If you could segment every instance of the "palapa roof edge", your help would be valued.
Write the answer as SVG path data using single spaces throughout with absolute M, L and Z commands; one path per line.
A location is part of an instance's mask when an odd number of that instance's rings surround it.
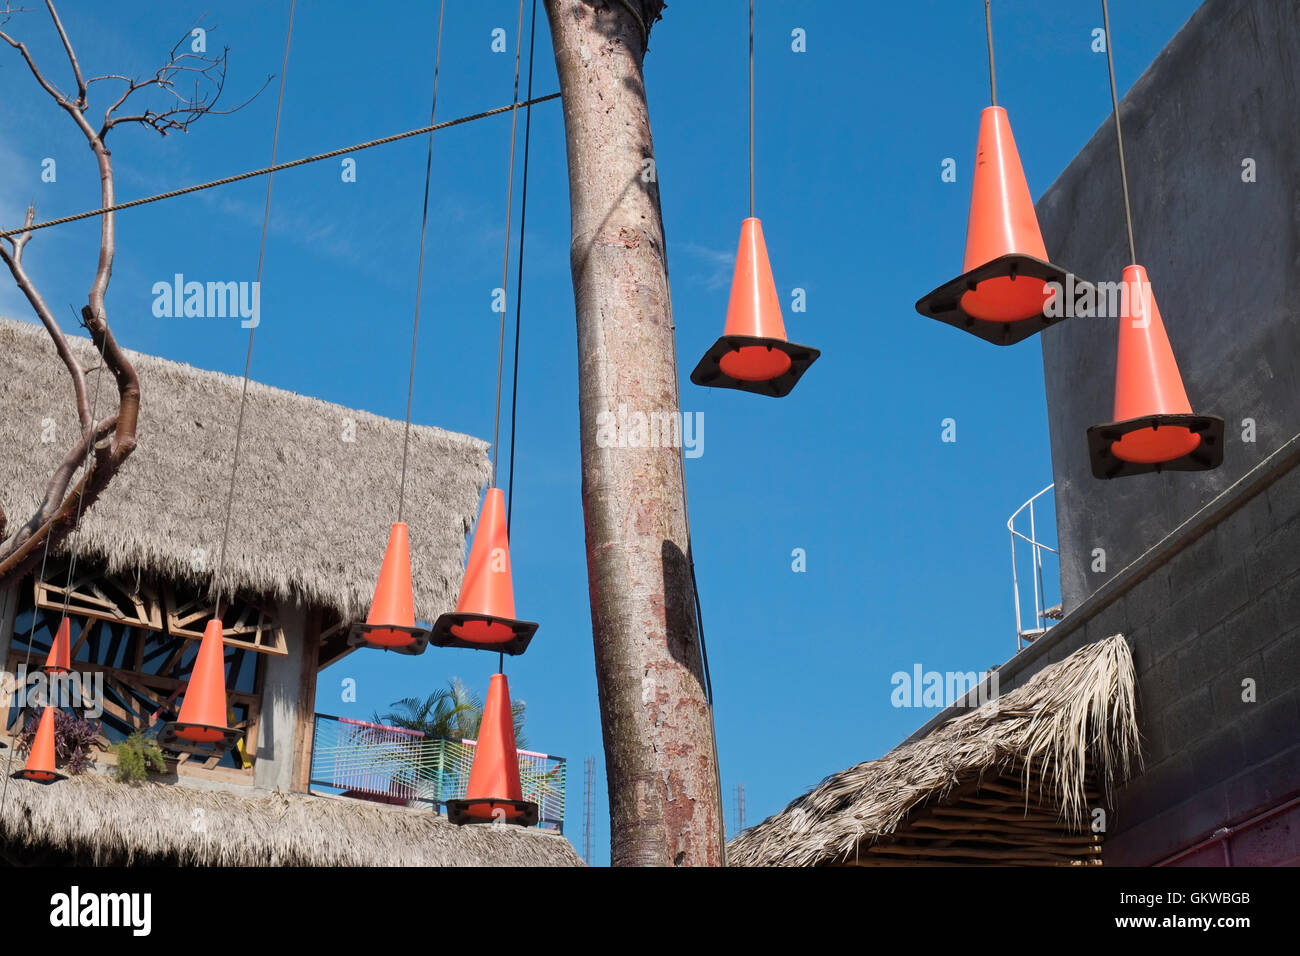
M 561 835 L 532 828 L 485 825 L 456 826 L 430 810 L 388 806 L 358 799 L 272 791 L 239 792 L 151 782 L 134 785 L 119 783 L 99 772 L 89 771 L 48 786 L 11 779 L 0 823 L 0 852 L 34 855 L 51 850 L 90 865 L 282 866 L 585 866 L 570 842 Z
M 914 809 L 941 801 L 966 784 L 1017 767 L 1033 768 L 1050 787 L 1048 797 L 1058 803 L 1063 827 L 1081 829 L 1089 814 L 1085 792 L 1089 769 L 1095 772 L 1109 797 L 1141 760 L 1135 701 L 1135 672 L 1128 641 L 1119 634 L 1083 647 L 1061 661 L 1043 668 L 1023 685 L 937 727 L 926 737 L 901 745 L 877 760 L 864 762 L 833 775 L 777 813 L 738 835 L 727 847 L 728 865 L 812 866 L 849 860 L 858 850 L 894 833 Z

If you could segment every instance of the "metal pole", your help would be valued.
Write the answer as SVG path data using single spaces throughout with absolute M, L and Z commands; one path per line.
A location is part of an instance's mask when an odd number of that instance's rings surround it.
M 1013 575 L 1013 588 L 1015 611 L 1017 643 L 1017 651 L 1023 648 L 1023 641 L 1021 637 L 1021 611 L 1018 584 L 1018 574 L 1016 562 L 1015 534 L 1013 525 L 1014 517 L 1007 523 L 1010 530 L 1011 556 Z
M 1034 563 L 1035 628 L 1042 626 L 1042 608 L 1040 599 L 1041 577 L 1041 564 L 1039 560 L 1040 554 L 1036 537 L 1036 529 L 1034 499 L 1031 499 L 1029 507 L 1031 528 L 1030 535 L 1032 546 L 1031 558 Z

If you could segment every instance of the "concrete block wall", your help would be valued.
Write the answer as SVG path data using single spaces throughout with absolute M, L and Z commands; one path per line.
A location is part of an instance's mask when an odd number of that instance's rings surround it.
M 1120 794 L 1106 838 L 1105 861 L 1113 865 L 1143 865 L 1155 862 L 1210 835 L 1216 828 L 1246 819 L 1300 792 L 1300 468 L 1294 468 L 1200 535 L 1086 625 L 1088 639 L 1108 630 L 1124 632 L 1130 639 L 1138 675 L 1138 716 L 1143 739 L 1144 771 Z M 1243 701 L 1247 680 L 1254 685 L 1254 702 Z
M 1074 317 L 1041 334 L 1051 437 L 1064 607 L 1066 612 L 1300 432 L 1300 111 L 1300 0 L 1207 0 L 1132 87 L 1121 106 L 1138 261 L 1146 266 L 1194 411 L 1222 416 L 1227 423 L 1225 464 L 1211 473 L 1173 473 L 1103 481 L 1091 476 L 1084 431 L 1112 419 L 1117 319 Z M 1036 206 L 1051 259 L 1089 281 L 1118 281 L 1129 258 L 1113 126 L 1109 117 Z M 1201 576 L 1219 571 L 1220 543 L 1206 543 L 1201 561 L 1170 582 L 1174 599 Z M 1107 573 L 1091 572 L 1094 548 L 1106 550 Z M 1123 61 L 1123 20 L 1116 21 L 1116 57 Z M 1255 442 L 1243 441 L 1243 419 L 1255 422 Z M 1266 525 L 1240 529 L 1245 541 L 1271 529 Z M 1255 182 L 1242 181 L 1245 159 L 1255 163 Z M 1096 96 L 1108 100 L 1101 67 Z M 1232 582 L 1223 580 L 1214 593 L 1232 593 Z

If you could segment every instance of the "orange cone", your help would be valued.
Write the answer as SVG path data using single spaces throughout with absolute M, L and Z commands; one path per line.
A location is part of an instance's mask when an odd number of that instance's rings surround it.
M 57 772 L 56 763 L 54 708 L 46 706 L 43 710 L 25 767 L 11 775 L 15 778 L 20 778 L 39 783 L 47 784 L 67 778 Z
M 177 721 L 166 723 L 159 735 L 159 744 L 168 749 L 199 754 L 221 753 L 241 736 L 240 731 L 227 726 L 226 682 L 222 620 L 214 617 L 207 624 L 186 688 Z
M 465 797 L 461 799 L 447 801 L 448 819 L 455 824 L 504 822 L 533 827 L 538 821 L 539 813 L 538 804 L 523 800 L 513 725 L 513 718 L 506 675 L 499 673 L 492 676 L 484 709 Z
M 504 498 L 500 488 L 490 488 L 487 492 L 475 532 L 456 609 L 453 613 L 441 615 L 435 623 L 430 640 L 436 646 L 478 649 L 515 655 L 523 653 L 538 628 L 536 623 L 516 620 Z
M 354 624 L 349 634 L 349 643 L 414 655 L 423 654 L 428 640 L 428 629 L 415 626 L 413 589 L 411 576 L 408 531 L 407 524 L 397 522 L 392 527 L 367 621 L 363 624 Z
M 997 345 L 1012 345 L 1065 316 L 1051 317 L 1043 313 L 1052 291 L 1046 282 L 1059 283 L 1062 295 L 1068 278 L 1066 272 L 1048 261 L 1032 200 L 1005 109 L 993 106 L 983 109 L 974 170 L 963 275 L 938 288 L 915 303 L 919 313 L 965 330 Z
M 1211 470 L 1222 463 L 1224 420 L 1218 417 L 1194 415 L 1145 269 L 1135 264 L 1124 268 L 1118 338 L 1113 422 L 1089 428 L 1087 432 L 1093 475 L 1102 479 L 1167 470 Z
M 696 385 L 733 388 L 776 397 L 788 395 L 807 368 L 821 355 L 817 349 L 788 343 L 782 318 L 780 303 L 765 245 L 760 220 L 752 217 L 743 221 L 724 333 L 702 358 L 690 377 Z
M 65 616 L 59 625 L 43 670 L 49 675 L 70 673 L 70 620 Z

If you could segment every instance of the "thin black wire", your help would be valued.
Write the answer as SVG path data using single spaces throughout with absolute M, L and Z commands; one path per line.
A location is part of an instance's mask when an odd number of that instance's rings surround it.
M 531 106 L 559 98 L 561 94 L 556 92 L 522 103 L 517 102 L 435 124 L 305 157 L 284 163 L 117 204 L 85 211 L 80 213 L 0 232 L 0 239 L 10 238 L 31 232 L 156 202 L 273 173 L 414 137 L 498 115 L 521 106 Z
M 84 486 L 79 493 L 72 534 L 69 540 L 69 560 L 68 579 L 59 625 L 66 618 L 74 580 L 77 555 L 75 544 L 81 533 L 81 517 L 85 497 Z M 105 374 L 104 367 L 104 353 L 108 338 L 107 329 L 101 343 L 99 355 L 100 365 L 90 417 L 91 436 L 88 440 L 86 454 L 82 464 L 83 481 L 89 476 L 87 471 L 95 445 L 93 434 L 96 426 L 100 392 Z M 35 602 L 32 604 L 32 623 L 26 643 L 23 666 L 24 675 L 29 667 L 34 634 L 40 616 Z M 6 761 L 5 779 L 0 795 L 0 820 L 5 819 L 3 814 L 16 746 L 10 746 Z M 36 579 L 38 583 L 44 581 L 52 536 L 52 526 L 45 539 L 40 571 Z M 17 589 L 13 589 L 13 600 L 17 601 Z M 18 730 L 21 735 L 23 729 L 21 722 Z M 7 717 L 3 720 L 7 726 Z M 46 706 L 51 704 L 47 699 Z
M 988 49 L 989 71 L 991 98 L 991 105 L 997 107 L 996 77 L 995 75 L 993 32 L 991 18 L 990 0 L 985 0 L 986 33 Z
M 518 255 L 512 391 L 509 466 L 508 476 L 509 488 L 507 496 L 507 540 L 511 535 L 515 464 L 515 452 L 521 322 L 522 289 L 530 149 L 531 119 L 531 105 L 525 109 L 526 118 L 521 193 L 521 211 Z M 536 19 L 536 0 L 533 0 L 530 22 L 530 51 L 526 99 L 530 99 L 532 94 Z
M 432 130 L 428 136 L 418 263 L 409 378 L 397 515 L 397 522 L 401 522 L 403 518 L 404 500 L 407 472 L 414 382 L 416 370 L 416 354 L 418 338 L 424 258 L 431 174 L 433 135 Z M 430 123 L 432 127 L 436 114 L 436 107 L 445 0 L 441 0 L 436 45 Z
M 1119 111 L 1119 105 L 1115 77 L 1107 0 L 1102 0 L 1103 18 L 1108 70 L 1113 107 L 1113 113 L 1124 201 L 1125 217 L 1131 264 L 1137 264 L 1132 217 Z
M 748 65 L 749 79 L 749 198 L 750 218 L 754 218 L 755 213 L 754 160 L 754 11 L 753 0 L 749 2 L 749 61 Z
M 256 323 L 250 326 L 232 462 L 219 557 L 213 581 L 216 590 L 215 617 L 221 617 L 222 578 L 233 507 L 233 503 L 242 439 L 242 430 L 245 414 L 254 338 Z M 296 0 L 292 0 L 291 5 L 278 93 L 271 162 L 274 167 L 277 149 L 285 83 L 296 4 Z M 273 180 L 273 175 L 268 175 L 263 224 L 260 241 L 256 281 L 260 288 L 269 221 Z
M 499 434 L 504 355 L 505 320 L 506 312 L 503 304 L 500 322 L 497 379 L 494 419 L 494 431 L 492 459 L 492 486 L 497 488 L 497 477 L 499 453 Z M 511 233 L 511 221 L 517 123 L 517 106 L 512 112 L 509 168 L 508 173 L 507 204 L 503 267 L 502 295 L 508 285 L 509 256 Z M 522 31 L 524 0 L 519 0 L 513 102 L 517 102 L 518 96 L 522 43 Z
M 719 858 L 721 865 L 726 866 L 725 816 L 714 711 L 714 699 L 699 589 L 694 558 L 693 540 L 690 525 L 688 496 L 683 454 L 680 448 L 677 455 L 682 493 L 683 517 L 686 541 L 686 557 L 690 575 L 697 630 L 697 639 L 701 660 L 709 721 L 710 741 L 712 750 L 719 814 L 724 817 L 719 822 Z M 749 2 L 749 131 L 750 217 L 754 217 L 754 19 L 753 0 Z M 678 413 L 682 414 L 679 382 L 676 372 L 678 364 L 674 323 L 672 340 L 675 396 Z

